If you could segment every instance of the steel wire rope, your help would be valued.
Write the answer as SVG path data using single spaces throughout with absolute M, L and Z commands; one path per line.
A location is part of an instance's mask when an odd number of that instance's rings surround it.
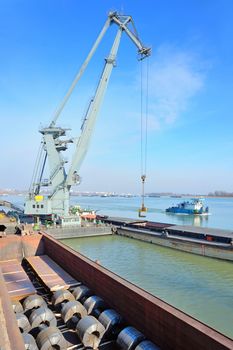
M 141 173 L 142 189 L 141 198 L 142 202 L 141 205 L 141 209 L 139 209 L 139 216 L 143 215 L 141 213 L 145 210 L 144 199 L 144 185 L 145 179 L 144 168 L 144 164 L 143 159 L 144 161 L 143 146 L 143 139 L 144 141 L 143 134 L 143 64 L 141 60 L 141 102 L 140 100 L 141 104 Z
M 140 64 L 140 77 L 141 83 L 140 100 L 141 118 L 141 175 L 143 175 L 143 64 L 141 59 Z
M 144 105 L 144 95 L 143 90 L 144 92 L 143 77 L 143 64 L 141 60 L 141 67 L 140 65 L 141 71 L 141 92 L 140 96 L 141 110 L 141 169 L 142 191 L 142 202 L 141 211 L 146 211 L 146 209 L 144 205 L 144 199 L 145 195 L 144 190 L 144 186 L 146 177 L 147 167 L 147 145 L 148 141 L 147 137 L 148 131 L 148 107 L 149 85 L 149 63 L 147 60 L 146 73 L 146 87 L 145 108 Z
M 145 175 L 147 172 L 147 155 L 148 137 L 148 114 L 149 96 L 149 56 L 147 59 L 146 77 L 146 99 L 145 116 L 145 146 L 144 150 L 145 154 L 145 165 L 144 163 L 145 169 Z
M 145 86 L 146 84 L 145 91 L 146 91 L 145 96 L 145 108 L 144 106 L 143 89 L 144 91 L 143 80 L 143 64 L 141 60 L 141 98 L 140 96 L 141 102 L 141 153 L 141 175 L 146 174 L 147 170 L 147 155 L 148 135 L 148 115 L 149 95 L 149 58 L 148 56 L 146 68 L 146 73 L 145 78 L 146 76 L 146 81 Z

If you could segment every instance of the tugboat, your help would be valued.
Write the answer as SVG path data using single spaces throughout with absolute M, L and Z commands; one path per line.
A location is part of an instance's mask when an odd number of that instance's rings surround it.
M 188 201 L 184 201 L 180 203 L 176 206 L 173 206 L 166 209 L 166 212 L 171 213 L 182 214 L 201 215 L 208 215 L 209 213 L 209 209 L 208 207 L 204 207 L 203 203 L 203 199 L 199 198 L 195 198 Z

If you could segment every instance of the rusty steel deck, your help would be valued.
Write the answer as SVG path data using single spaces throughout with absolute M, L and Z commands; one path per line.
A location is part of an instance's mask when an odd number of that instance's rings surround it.
M 55 291 L 59 289 L 66 289 L 80 285 L 81 283 L 76 280 L 70 275 L 51 259 L 46 255 L 40 256 L 33 256 L 26 259 L 32 268 L 41 280 L 47 287 L 50 291 Z
M 14 259 L 15 260 L 2 261 L 0 262 L 0 266 L 7 288 L 11 300 L 19 300 L 25 297 L 36 293 L 36 291 L 32 283 L 23 269 L 20 262 Z

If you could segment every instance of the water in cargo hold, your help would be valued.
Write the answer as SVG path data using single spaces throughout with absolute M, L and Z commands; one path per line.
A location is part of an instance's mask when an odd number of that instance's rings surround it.
M 232 338 L 233 338 L 233 310 L 232 306 L 233 294 L 233 263 L 198 256 L 154 245 L 124 237 L 116 236 L 83 238 L 63 240 L 64 243 L 95 261 L 98 259 L 103 266 L 171 304 Z

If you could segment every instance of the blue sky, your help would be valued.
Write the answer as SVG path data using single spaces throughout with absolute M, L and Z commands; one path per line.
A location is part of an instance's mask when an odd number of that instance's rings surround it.
M 76 0 L 24 1 L 0 0 L 0 104 L 1 126 L 1 159 L 0 188 L 16 188 L 25 189 L 29 187 L 36 155 L 40 141 L 39 127 L 47 125 L 100 31 L 110 10 L 116 10 L 132 15 L 143 44 L 152 46 L 153 53 L 149 60 L 149 85 L 147 175 L 146 192 L 168 191 L 186 193 L 206 193 L 216 190 L 233 191 L 233 54 L 233 2 L 229 0 L 188 0 L 156 0 L 132 1 L 105 0 L 80 2 Z M 80 170 L 82 181 L 79 190 L 101 191 L 140 192 L 140 64 L 137 60 L 137 49 L 125 34 L 121 42 L 117 60 L 117 66 L 113 71 L 103 105 L 98 116 L 97 123 L 88 153 Z M 59 125 L 72 128 L 71 136 L 78 136 L 82 119 L 89 101 L 92 96 L 101 73 L 104 62 L 114 38 L 116 27 L 112 26 L 100 46 L 59 120 Z

